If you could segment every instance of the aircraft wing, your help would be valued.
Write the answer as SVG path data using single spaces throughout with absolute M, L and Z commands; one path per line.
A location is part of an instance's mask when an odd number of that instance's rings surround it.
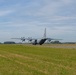
M 63 39 L 58 39 L 50 38 L 45 38 L 49 41 L 54 40 L 58 41 L 56 40 L 61 40 Z
M 28 37 L 28 38 L 25 39 L 31 41 L 33 40 L 36 40 L 37 38 Z
M 24 37 L 20 37 L 22 38 L 12 38 L 10 39 L 15 39 L 22 40 L 22 42 L 26 40 L 26 38 Z
M 13 39 L 22 39 L 20 38 L 10 38 Z

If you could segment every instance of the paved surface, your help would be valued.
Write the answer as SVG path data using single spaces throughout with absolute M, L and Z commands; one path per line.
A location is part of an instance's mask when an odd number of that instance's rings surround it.
M 37 45 L 27 44 L 23 44 L 25 47 L 26 45 L 29 46 L 27 45 L 32 46 L 43 47 L 56 48 L 63 48 L 72 49 L 76 49 L 76 44 L 49 44 Z
M 45 45 L 42 45 L 46 47 L 57 48 L 65 48 L 76 49 L 76 44 L 49 44 Z

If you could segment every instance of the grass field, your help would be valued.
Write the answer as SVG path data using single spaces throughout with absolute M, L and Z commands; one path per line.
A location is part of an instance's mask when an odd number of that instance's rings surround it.
M 0 45 L 0 75 L 76 75 L 76 49 L 74 48 L 69 49 L 65 48 L 54 48 L 41 46 L 37 46 L 23 45 Z

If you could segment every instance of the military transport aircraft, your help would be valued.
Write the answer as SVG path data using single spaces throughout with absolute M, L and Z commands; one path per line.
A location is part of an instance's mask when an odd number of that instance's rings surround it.
M 47 39 L 50 43 L 51 40 L 62 40 L 60 39 L 47 38 L 46 35 L 46 27 L 44 31 L 44 36 L 40 39 L 30 37 L 26 38 L 25 37 L 17 38 L 11 38 L 14 39 L 18 39 L 22 40 L 22 42 L 26 40 L 30 41 L 33 45 L 37 45 L 37 44 L 41 45 L 44 44 L 44 43 Z

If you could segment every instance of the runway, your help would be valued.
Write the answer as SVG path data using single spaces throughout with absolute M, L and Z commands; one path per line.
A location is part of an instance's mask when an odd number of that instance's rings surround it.
M 76 44 L 45 44 L 42 46 L 46 47 L 55 48 L 63 48 L 72 49 L 76 49 Z
M 48 44 L 38 45 L 26 44 L 21 44 L 25 46 L 31 46 L 38 47 L 42 47 L 55 48 L 61 48 L 72 49 L 76 49 L 76 44 Z

